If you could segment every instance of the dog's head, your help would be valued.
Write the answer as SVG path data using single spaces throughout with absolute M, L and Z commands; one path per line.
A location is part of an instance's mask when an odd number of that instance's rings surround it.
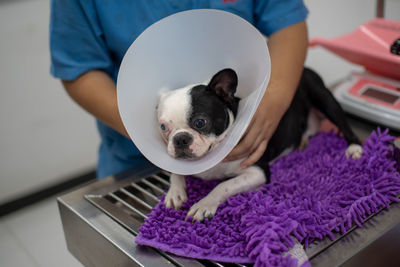
M 203 156 L 224 139 L 228 130 L 233 124 L 237 111 L 239 99 L 234 96 L 238 82 L 237 73 L 231 69 L 224 69 L 214 75 L 208 85 L 191 85 L 161 94 L 157 106 L 157 113 L 159 125 L 159 129 L 164 140 L 167 144 L 167 150 L 171 157 L 190 160 L 199 158 Z

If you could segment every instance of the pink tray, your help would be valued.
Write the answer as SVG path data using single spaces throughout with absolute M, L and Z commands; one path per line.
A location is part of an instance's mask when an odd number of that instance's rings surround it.
M 319 45 L 349 61 L 363 66 L 370 71 L 385 76 L 397 79 L 400 79 L 400 56 L 390 53 L 390 48 L 394 41 L 400 38 L 400 22 L 384 19 L 377 18 L 369 21 L 359 27 L 353 32 L 330 40 L 322 38 L 313 38 L 310 42 L 310 46 L 314 46 Z

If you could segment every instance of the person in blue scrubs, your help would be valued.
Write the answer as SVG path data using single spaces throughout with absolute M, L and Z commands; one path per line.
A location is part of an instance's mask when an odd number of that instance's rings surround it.
M 121 120 L 118 110 L 116 92 L 116 81 L 120 64 L 124 54 L 132 43 L 148 26 L 165 17 L 181 11 L 192 9 L 208 8 L 224 10 L 242 17 L 254 25 L 257 29 L 268 37 L 268 45 L 271 57 L 272 69 L 270 81 L 266 93 L 243 138 L 225 160 L 233 160 L 247 157 L 240 166 L 245 167 L 257 161 L 266 149 L 269 140 L 292 99 L 302 71 L 306 54 L 308 37 L 305 20 L 309 12 L 301 0 L 145 0 L 51 0 L 50 31 L 51 75 L 61 80 L 71 98 L 87 111 L 96 117 L 98 129 L 101 137 L 97 170 L 98 179 L 109 176 L 140 164 L 146 161 L 129 138 Z

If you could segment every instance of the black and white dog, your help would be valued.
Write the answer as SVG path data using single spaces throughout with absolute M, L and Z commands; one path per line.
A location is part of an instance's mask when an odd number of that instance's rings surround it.
M 289 108 L 282 118 L 274 134 L 270 140 L 266 151 L 257 163 L 245 169 L 239 168 L 243 159 L 230 162 L 223 162 L 208 170 L 193 176 L 205 179 L 221 179 L 229 177 L 233 177 L 219 184 L 204 198 L 191 207 L 187 216 L 192 216 L 194 220 L 202 220 L 206 217 L 211 218 L 215 213 L 219 205 L 229 197 L 240 193 L 256 189 L 269 181 L 269 163 L 281 155 L 304 144 L 309 137 L 317 133 L 320 120 L 319 111 L 339 128 L 349 145 L 346 151 L 347 157 L 360 158 L 362 151 L 359 140 L 354 134 L 346 121 L 344 112 L 318 75 L 307 67 L 303 72 L 297 91 Z M 167 145 L 167 150 L 170 155 L 178 159 L 192 160 L 203 156 L 224 139 L 236 116 L 240 99 L 234 96 L 238 82 L 238 77 L 233 69 L 224 69 L 214 75 L 208 85 L 191 85 L 161 94 L 158 101 L 157 112 L 161 134 Z M 172 174 L 170 178 L 171 185 L 164 201 L 165 207 L 179 209 L 187 199 L 185 177 L 180 175 Z

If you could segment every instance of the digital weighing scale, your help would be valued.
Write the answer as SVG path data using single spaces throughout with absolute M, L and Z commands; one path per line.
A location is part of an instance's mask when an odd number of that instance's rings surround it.
M 352 33 L 329 40 L 321 38 L 315 38 L 311 40 L 310 46 L 320 45 L 334 53 L 351 62 L 364 66 L 366 70 L 364 73 L 359 73 L 353 72 L 337 86 L 334 89 L 333 94 L 342 106 L 345 111 L 360 117 L 395 130 L 400 131 L 400 22 L 378 18 L 369 21 L 359 27 Z

